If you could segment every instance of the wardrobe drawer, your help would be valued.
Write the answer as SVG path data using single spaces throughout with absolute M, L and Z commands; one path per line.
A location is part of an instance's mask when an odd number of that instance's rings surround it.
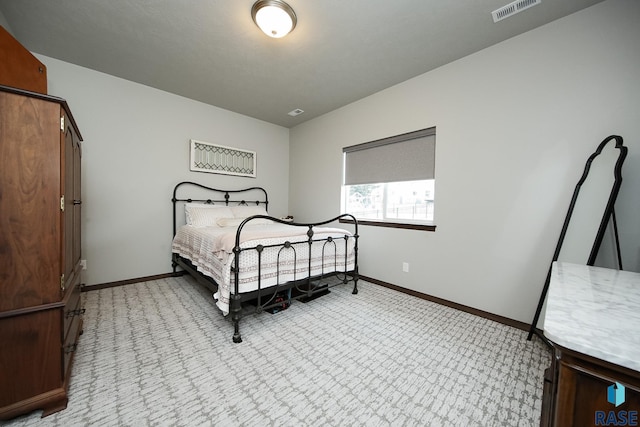
M 0 419 L 4 419 L 4 412 L 9 410 L 11 406 L 37 396 L 43 396 L 48 392 L 62 387 L 63 382 L 60 369 L 62 362 L 60 356 L 60 339 L 61 335 L 59 317 L 60 309 L 44 309 L 42 310 L 0 319 Z
M 68 292 L 72 292 L 71 293 L 67 302 L 65 305 L 63 313 L 63 340 L 66 342 L 71 327 L 75 319 L 83 314 L 81 301 L 81 297 L 80 286 L 76 285 Z
M 69 329 L 65 338 L 64 343 L 62 349 L 64 361 L 63 372 L 63 378 L 67 378 L 68 369 L 71 361 L 77 349 L 77 347 L 82 325 L 82 316 L 73 316 Z

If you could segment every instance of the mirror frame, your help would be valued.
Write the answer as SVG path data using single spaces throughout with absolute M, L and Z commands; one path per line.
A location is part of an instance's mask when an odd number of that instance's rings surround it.
M 553 256 L 533 320 L 531 324 L 527 340 L 531 340 L 533 334 L 538 335 L 544 341 L 548 343 L 548 341 L 542 334 L 542 330 L 536 329 L 549 287 L 553 262 L 557 261 L 569 226 L 580 191 L 589 174 L 594 159 L 601 154 L 605 146 L 614 140 L 615 144 L 614 148 L 619 150 L 618 156 L 613 170 L 614 180 L 612 188 L 589 256 L 586 261 L 586 265 L 593 266 L 604 237 L 609 220 L 613 220 L 614 231 L 618 256 L 619 269 L 622 269 L 621 261 L 618 242 L 617 227 L 615 220 L 614 206 L 622 181 L 622 166 L 627 154 L 627 148 L 623 144 L 623 137 L 616 135 L 611 135 L 603 140 L 598 146 L 595 152 L 587 159 L 582 176 L 576 185 Z

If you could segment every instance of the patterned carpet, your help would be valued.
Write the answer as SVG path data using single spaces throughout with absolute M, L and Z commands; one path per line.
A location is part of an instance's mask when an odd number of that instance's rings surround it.
M 242 344 L 232 344 L 232 324 L 218 312 L 209 293 L 189 278 L 170 278 L 85 293 L 85 327 L 76 356 L 67 409 L 42 420 L 38 411 L 5 423 L 10 426 L 266 426 L 539 426 L 544 369 L 550 365 L 550 353 L 539 340 L 528 342 L 523 331 L 362 281 L 359 295 L 351 295 L 351 285 L 334 287 L 331 293 L 308 303 L 294 302 L 289 309 L 273 315 L 266 313 L 247 317 L 241 322 Z

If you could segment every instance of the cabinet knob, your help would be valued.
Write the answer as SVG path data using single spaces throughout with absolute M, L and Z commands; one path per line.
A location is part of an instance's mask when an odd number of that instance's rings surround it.
M 82 201 L 80 200 L 73 200 L 73 204 L 76 205 L 81 205 L 82 203 Z

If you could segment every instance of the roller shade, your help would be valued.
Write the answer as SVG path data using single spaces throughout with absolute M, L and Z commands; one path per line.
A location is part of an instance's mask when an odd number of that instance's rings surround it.
M 344 185 L 350 185 L 434 179 L 435 159 L 435 127 L 343 148 L 344 158 Z

